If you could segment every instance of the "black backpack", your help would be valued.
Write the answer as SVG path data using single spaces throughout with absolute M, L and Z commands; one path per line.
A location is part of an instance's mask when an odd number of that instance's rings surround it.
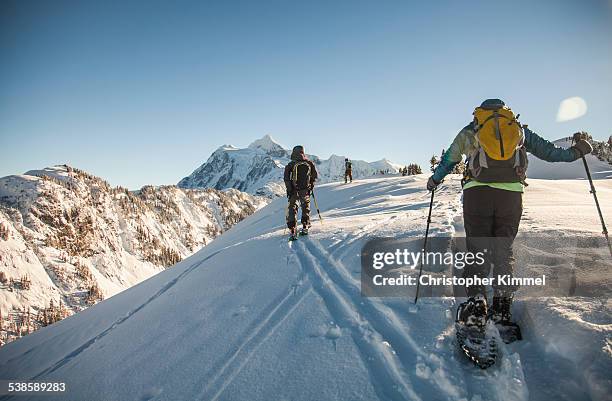
M 291 180 L 295 188 L 299 190 L 309 189 L 310 185 L 311 175 L 311 166 L 309 162 L 305 161 L 297 161 L 293 166 L 291 173 Z

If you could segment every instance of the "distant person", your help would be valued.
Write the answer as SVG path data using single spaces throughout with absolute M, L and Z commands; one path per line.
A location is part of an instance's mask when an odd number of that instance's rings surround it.
M 494 277 L 507 274 L 512 275 L 514 262 L 512 243 L 518 231 L 522 213 L 522 195 L 526 177 L 527 153 L 549 162 L 571 162 L 593 151 L 591 144 L 585 140 L 579 140 L 569 149 L 560 148 L 539 136 L 525 126 L 521 126 L 513 112 L 500 99 L 486 99 L 473 113 L 474 119 L 459 132 L 427 183 L 427 190 L 433 191 L 462 159 L 462 155 L 467 155 L 467 166 L 464 173 L 463 188 L 463 216 L 468 252 L 478 252 L 481 248 L 483 237 L 496 237 L 496 242 L 492 257 Z M 492 319 L 494 323 L 516 328 L 513 332 L 520 334 L 517 325 L 511 321 L 511 306 L 517 286 L 504 286 L 496 283 L 493 287 L 493 304 L 488 308 L 485 288 L 481 286 L 471 286 L 466 289 L 468 300 L 458 306 L 457 320 L 483 330 L 487 320 Z M 489 277 L 490 263 L 480 265 L 472 264 L 464 268 L 464 277 Z
M 318 175 L 314 163 L 306 157 L 303 146 L 299 145 L 293 148 L 290 161 L 285 168 L 284 175 L 284 180 L 286 188 L 288 201 L 288 207 L 286 219 L 287 226 L 290 231 L 290 240 L 297 239 L 298 232 L 296 228 L 298 208 L 298 202 L 300 203 L 302 212 L 301 219 L 302 227 L 300 234 L 308 234 L 308 230 L 310 226 L 310 196 L 316 179 Z
M 347 158 L 345 158 L 345 171 L 344 175 L 345 183 L 347 183 L 349 179 L 352 184 L 352 162 Z

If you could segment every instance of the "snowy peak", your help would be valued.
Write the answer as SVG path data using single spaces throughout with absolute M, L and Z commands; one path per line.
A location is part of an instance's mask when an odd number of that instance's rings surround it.
M 284 195 L 285 189 L 282 180 L 284 167 L 290 160 L 290 152 L 277 142 L 270 135 L 266 135 L 251 143 L 247 148 L 241 149 L 226 145 L 219 148 L 209 157 L 207 161 L 178 183 L 180 188 L 213 188 L 218 189 L 235 188 L 253 194 L 271 197 Z M 307 155 L 314 162 L 319 173 L 319 181 L 323 183 L 342 180 L 344 176 L 344 160 L 346 156 L 333 155 L 325 161 L 314 155 Z M 352 170 L 354 178 L 361 178 L 381 174 L 397 173 L 401 166 L 383 160 L 371 163 L 359 160 L 352 160 Z
M 51 177 L 56 179 L 62 181 L 66 182 L 70 180 L 69 168 L 65 165 L 55 165 L 57 166 L 48 167 L 38 170 L 31 170 L 25 173 L 26 176 L 45 177 Z
M 221 146 L 213 153 L 220 152 L 230 151 L 239 150 L 239 148 L 233 145 L 229 144 L 226 144 Z
M 258 149 L 262 150 L 267 153 L 281 151 L 285 151 L 286 149 L 276 141 L 268 134 L 266 134 L 261 138 L 251 143 L 247 148 L 254 149 Z

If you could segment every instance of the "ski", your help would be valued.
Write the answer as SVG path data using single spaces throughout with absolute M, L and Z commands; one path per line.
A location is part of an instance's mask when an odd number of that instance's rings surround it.
M 457 342 L 459 347 L 463 354 L 477 366 L 482 369 L 486 369 L 495 364 L 498 355 L 498 351 L 494 326 L 488 323 L 484 331 L 476 326 L 468 326 L 458 320 L 455 324 Z

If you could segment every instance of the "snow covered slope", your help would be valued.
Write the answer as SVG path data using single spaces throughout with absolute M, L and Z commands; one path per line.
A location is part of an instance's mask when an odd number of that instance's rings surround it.
M 215 190 L 184 190 L 171 186 L 155 188 L 145 187 L 135 194 L 121 188 L 112 188 L 103 180 L 67 166 L 56 167 L 32 171 L 23 175 L 0 178 L 0 237 L 0 344 L 62 317 L 71 314 L 129 287 L 157 273 L 190 255 L 262 205 L 261 201 L 250 195 L 233 190 L 223 192 Z
M 529 154 L 529 164 L 527 172 L 528 178 L 547 179 L 585 179 L 587 178 L 582 159 L 569 163 L 552 163 L 541 160 Z M 592 154 L 586 156 L 587 163 L 593 179 L 605 179 L 612 178 L 612 164 L 605 160 L 601 160 Z M 567 148 L 572 147 L 571 138 L 564 138 L 553 142 L 557 146 Z M 603 146 L 604 142 L 600 142 L 598 146 Z
M 290 161 L 290 152 L 272 139 L 268 134 L 255 141 L 246 148 L 242 149 L 229 145 L 222 146 L 215 151 L 204 164 L 199 167 L 189 176 L 182 179 L 177 185 L 182 188 L 213 188 L 218 189 L 235 188 L 248 193 L 270 196 L 275 195 L 284 195 L 283 173 L 285 165 Z M 316 165 L 322 182 L 337 181 L 344 178 L 344 156 L 332 155 L 328 160 L 322 160 L 316 156 L 308 156 Z M 393 173 L 398 172 L 400 166 L 384 159 L 371 163 L 359 160 L 353 161 L 353 178 L 367 177 L 377 174 L 382 171 Z
M 607 400 L 612 389 L 611 308 L 609 293 L 593 298 L 518 298 L 515 312 L 524 329 L 524 340 L 502 348 L 503 356 L 493 368 L 483 371 L 464 360 L 454 345 L 453 312 L 457 301 L 453 298 L 423 298 L 416 307 L 404 298 L 361 298 L 359 284 L 361 247 L 370 238 L 420 236 L 424 232 L 429 196 L 425 189 L 426 175 L 407 177 L 371 178 L 351 184 L 322 184 L 317 197 L 325 223 L 315 222 L 310 236 L 288 245 L 284 231 L 285 200 L 280 198 L 233 227 L 199 252 L 158 275 L 87 310 L 0 348 L 0 378 L 67 382 L 68 393 L 44 398 L 68 400 L 307 400 Z M 533 179 L 525 196 L 525 220 L 520 235 L 536 233 L 553 241 L 560 235 L 599 234 L 600 228 L 585 181 L 544 181 Z M 437 192 L 432 219 L 432 236 L 462 234 L 459 176 L 449 176 Z M 612 217 L 612 180 L 597 182 L 604 214 Z

